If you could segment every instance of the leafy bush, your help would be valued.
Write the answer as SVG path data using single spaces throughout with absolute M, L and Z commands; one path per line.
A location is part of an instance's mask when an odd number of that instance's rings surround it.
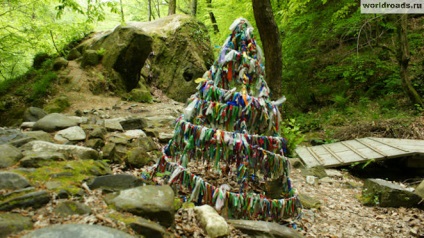
M 290 120 L 286 120 L 281 123 L 281 131 L 282 135 L 287 141 L 287 147 L 288 151 L 287 156 L 290 157 L 294 157 L 295 153 L 295 149 L 299 144 L 303 142 L 304 138 L 304 136 L 301 131 L 298 123 L 296 123 L 295 119 L 288 119 Z
M 40 77 L 32 86 L 32 92 L 29 97 L 32 100 L 37 100 L 46 96 L 51 88 L 51 84 L 57 79 L 57 75 L 53 72 L 47 72 Z

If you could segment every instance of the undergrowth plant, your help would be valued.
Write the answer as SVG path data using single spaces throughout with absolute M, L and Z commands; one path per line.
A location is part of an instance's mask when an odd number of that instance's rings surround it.
M 294 157 L 295 155 L 295 149 L 299 144 L 303 142 L 304 138 L 304 135 L 303 135 L 299 125 L 296 121 L 295 119 L 288 119 L 281 122 L 281 133 L 283 136 L 287 141 L 287 146 L 288 152 L 287 156 L 290 157 Z

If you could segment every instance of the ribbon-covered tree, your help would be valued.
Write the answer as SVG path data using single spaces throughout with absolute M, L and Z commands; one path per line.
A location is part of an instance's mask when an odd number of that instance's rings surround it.
M 191 192 L 189 200 L 197 204 L 209 204 L 229 217 L 250 219 L 279 220 L 300 215 L 301 205 L 289 178 L 290 168 L 289 162 L 285 155 L 287 151 L 287 141 L 279 135 L 279 125 L 281 118 L 278 106 L 285 101 L 284 97 L 275 102 L 270 100 L 270 92 L 265 79 L 262 53 L 253 36 L 253 28 L 246 19 L 239 18 L 230 26 L 231 34 L 225 42 L 218 58 L 212 67 L 201 78 L 197 79 L 198 91 L 189 98 L 184 114 L 177 119 L 173 138 L 164 149 L 164 154 L 157 164 L 156 171 L 170 173 L 168 183 L 184 187 Z M 218 181 L 206 181 L 203 176 L 211 173 L 219 174 L 220 177 L 227 177 L 227 181 L 237 181 L 236 186 L 225 184 L 216 184 Z M 271 181 L 278 186 L 273 188 L 279 192 L 271 197 L 271 192 L 262 192 Z M 195 170 L 189 166 L 196 166 Z

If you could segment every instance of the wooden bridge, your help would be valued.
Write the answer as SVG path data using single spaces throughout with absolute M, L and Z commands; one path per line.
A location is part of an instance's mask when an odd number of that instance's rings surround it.
M 295 150 L 299 156 L 305 163 L 307 167 L 313 167 L 317 166 L 332 167 L 348 165 L 357 162 L 361 163 L 370 160 L 379 160 L 391 158 L 403 157 L 421 154 L 424 155 L 424 140 L 399 139 L 367 137 L 359 139 L 352 140 L 310 147 L 299 147 Z

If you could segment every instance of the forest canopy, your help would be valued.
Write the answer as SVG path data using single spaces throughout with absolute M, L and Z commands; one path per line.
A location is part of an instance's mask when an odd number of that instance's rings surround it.
M 282 44 L 283 72 L 282 71 L 283 92 L 288 98 L 287 110 L 303 112 L 307 112 L 317 107 L 332 105 L 345 107 L 349 101 L 361 102 L 388 97 L 395 101 L 403 92 L 400 71 L 399 41 L 400 17 L 392 15 L 361 14 L 358 0 L 326 0 L 312 1 L 290 0 L 271 0 L 274 15 L 279 31 Z M 86 1 L 68 0 L 26 0 L 22 1 L 6 0 L 1 2 L 0 19 L 0 82 L 23 75 L 32 65 L 33 56 L 40 52 L 58 56 L 66 54 L 73 42 L 77 42 L 92 31 L 109 30 L 125 22 L 154 20 L 172 13 L 192 15 L 207 26 L 212 43 L 217 53 L 229 33 L 228 28 L 237 17 L 245 17 L 255 26 L 252 1 L 222 0 L 118 0 L 111 1 L 91 0 Z M 410 55 L 407 66 L 408 76 L 412 86 L 421 98 L 424 96 L 423 51 L 424 18 L 419 15 L 411 15 L 406 19 L 407 41 Z M 261 45 L 257 31 L 255 36 Z

